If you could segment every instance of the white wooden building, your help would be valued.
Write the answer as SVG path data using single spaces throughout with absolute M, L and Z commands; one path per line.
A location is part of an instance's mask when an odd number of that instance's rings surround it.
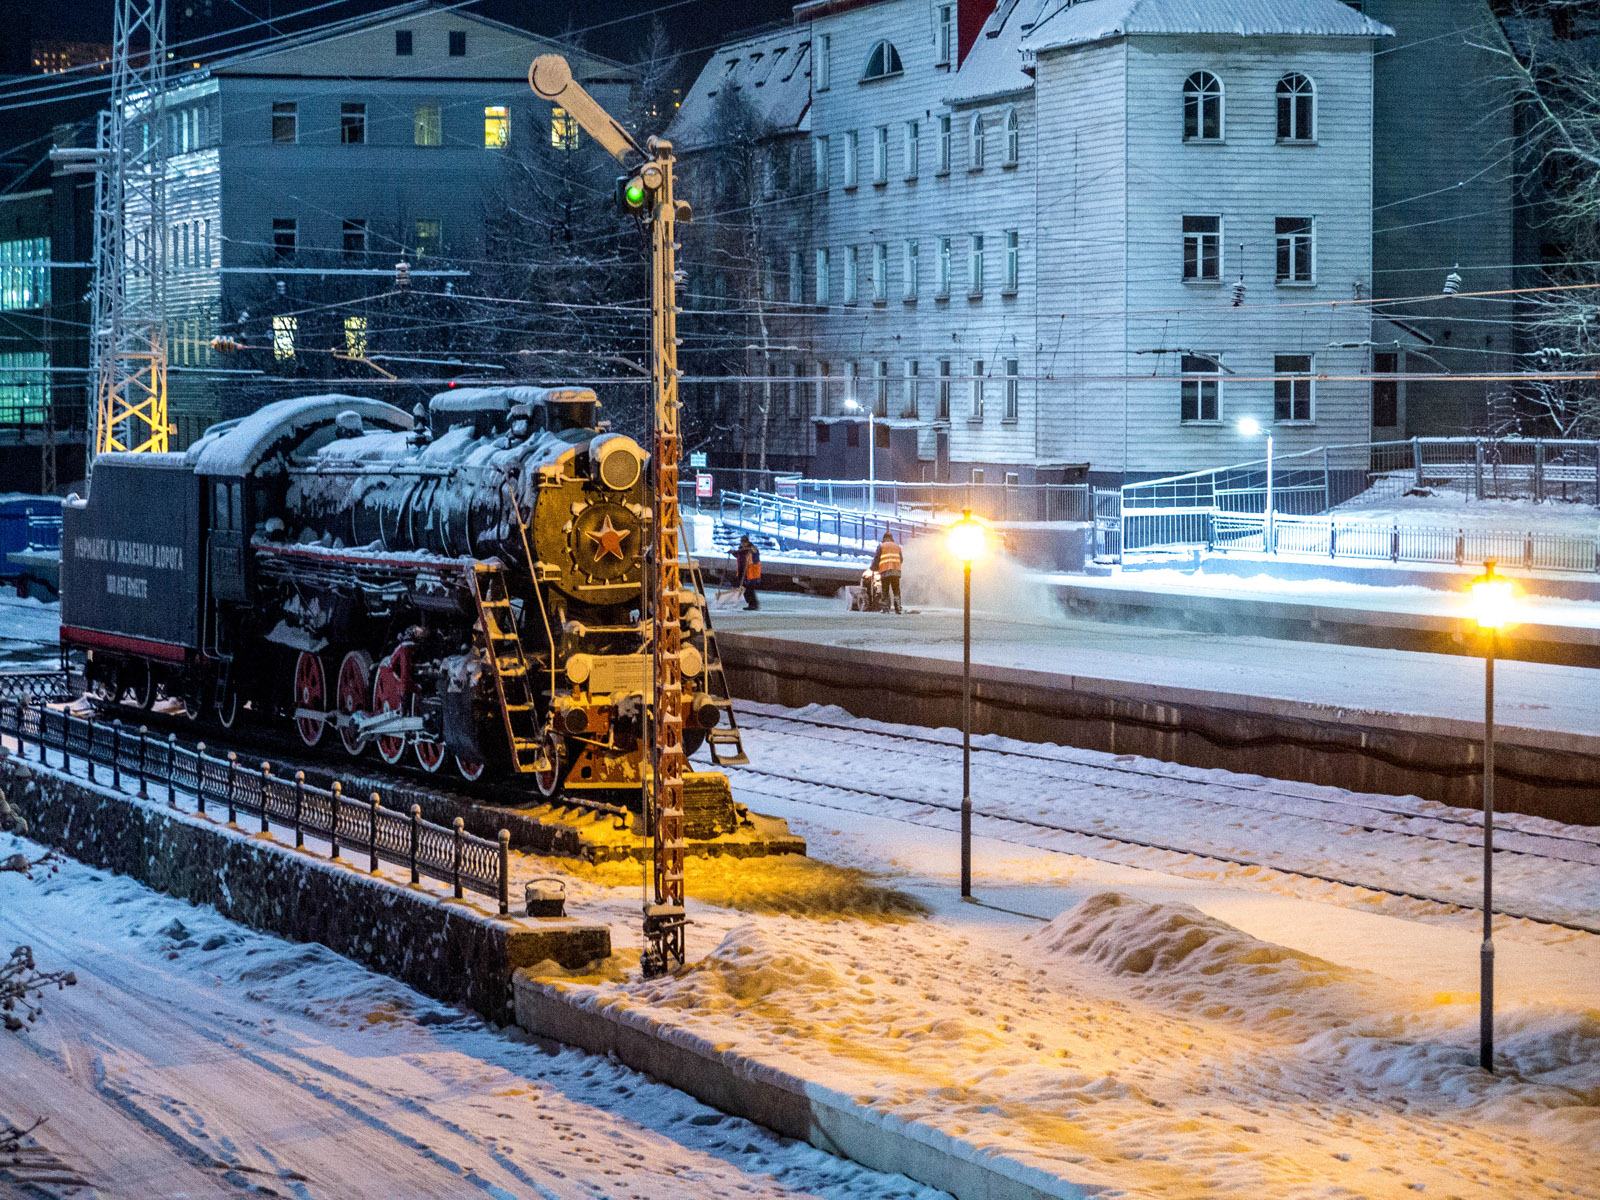
M 758 87 L 746 87 L 779 155 L 801 142 L 811 155 L 786 197 L 807 219 L 770 229 L 795 243 L 772 254 L 804 338 L 777 374 L 823 381 L 801 389 L 809 434 L 791 449 L 820 473 L 863 473 L 866 449 L 857 434 L 847 454 L 834 431 L 856 420 L 850 399 L 916 435 L 916 458 L 894 453 L 887 464 L 899 478 L 1057 480 L 1065 464 L 1088 462 L 1097 482 L 1166 474 L 1249 458 L 1258 450 L 1236 430 L 1246 415 L 1273 429 L 1281 451 L 1367 439 L 1371 420 L 1371 319 L 1361 300 L 1372 296 L 1372 58 L 1374 42 L 1391 31 L 1338 0 L 950 0 L 815 0 L 798 6 L 786 44 L 806 46 L 810 105 L 767 105 Z M 684 102 L 676 130 L 703 126 L 706 104 L 748 65 L 750 41 L 714 55 Z

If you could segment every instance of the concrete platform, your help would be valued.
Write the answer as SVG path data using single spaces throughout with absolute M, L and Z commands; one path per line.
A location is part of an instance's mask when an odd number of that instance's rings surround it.
M 1073 618 L 1027 619 L 981 612 L 974 615 L 974 730 L 1389 794 L 1412 794 L 1465 807 L 1480 805 L 1483 664 L 1468 657 L 1110 625 Z M 930 610 L 899 616 L 843 613 L 841 605 L 774 595 L 761 612 L 724 615 L 720 640 L 735 696 L 790 705 L 836 704 L 860 716 L 935 726 L 958 726 L 960 719 L 960 612 Z M 1505 662 L 1498 672 L 1497 802 L 1506 809 L 1581 824 L 1600 824 L 1600 672 L 1537 663 Z

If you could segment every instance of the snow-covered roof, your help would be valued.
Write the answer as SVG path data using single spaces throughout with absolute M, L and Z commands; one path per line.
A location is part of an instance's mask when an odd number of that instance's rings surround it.
M 1069 5 L 1059 0 L 1000 0 L 953 79 L 946 99 L 955 106 L 1029 90 L 1034 80 L 1024 68 L 1028 56 L 1122 36 L 1155 35 L 1390 37 L 1393 31 L 1338 0 L 1085 0 Z
M 811 65 L 809 27 L 797 26 L 721 46 L 700 73 L 682 102 L 668 134 L 677 149 L 690 150 L 704 147 L 712 141 L 711 125 L 719 96 L 732 89 L 748 100 L 762 124 L 773 134 L 804 132 L 810 129 L 810 85 Z
M 326 394 L 275 401 L 244 417 L 214 425 L 187 451 L 186 460 L 197 474 L 235 476 L 248 474 L 286 441 L 297 439 L 318 425 L 333 423 L 341 412 L 354 411 L 365 423 L 397 430 L 409 430 L 413 424 L 411 416 L 399 408 L 374 399 L 338 394 Z

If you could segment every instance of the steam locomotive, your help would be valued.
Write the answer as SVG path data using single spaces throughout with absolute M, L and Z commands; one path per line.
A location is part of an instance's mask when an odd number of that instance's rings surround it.
M 231 728 L 244 711 L 291 726 L 308 747 L 328 743 L 436 773 L 449 760 L 463 777 L 528 774 L 542 798 L 576 790 L 638 792 L 646 751 L 645 718 L 652 670 L 643 580 L 651 514 L 646 452 L 636 441 L 603 428 L 592 391 L 512 386 L 453 389 L 409 413 L 381 401 L 334 394 L 284 400 L 211 428 L 185 454 L 105 454 L 96 459 L 88 499 L 70 498 L 63 508 L 62 646 L 84 654 L 85 679 L 96 695 L 147 708 L 164 695 Z M 727 704 L 706 686 L 707 613 L 703 593 L 682 591 L 685 750 L 697 750 Z

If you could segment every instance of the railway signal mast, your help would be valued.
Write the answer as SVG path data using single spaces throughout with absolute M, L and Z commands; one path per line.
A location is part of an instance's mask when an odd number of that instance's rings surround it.
M 688 767 L 683 742 L 683 679 L 680 660 L 682 602 L 680 589 L 678 479 L 681 446 L 677 364 L 675 222 L 689 219 L 689 205 L 674 198 L 672 143 L 652 136 L 644 148 L 573 80 L 568 62 L 557 54 L 535 58 L 527 75 L 533 93 L 556 105 L 629 170 L 617 183 L 618 206 L 648 224 L 651 233 L 653 422 L 652 470 L 653 508 L 649 608 L 652 625 L 653 672 L 649 779 L 644 790 L 645 810 L 653 841 L 653 899 L 644 905 L 645 948 L 640 965 L 647 976 L 667 972 L 685 962 L 684 851 L 684 777 Z

